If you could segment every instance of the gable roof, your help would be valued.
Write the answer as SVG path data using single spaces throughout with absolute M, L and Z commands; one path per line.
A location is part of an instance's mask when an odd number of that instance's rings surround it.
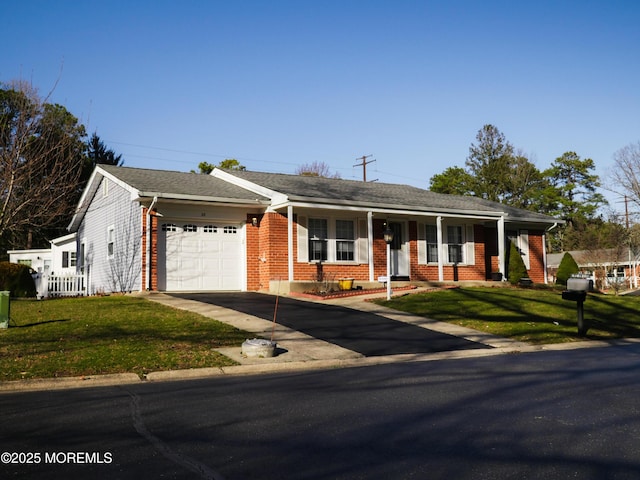
M 172 171 L 157 170 L 106 165 L 98 165 L 98 169 L 108 174 L 113 179 L 119 180 L 136 191 L 139 197 L 152 197 L 157 196 L 162 198 L 185 199 L 197 199 L 211 201 L 224 201 L 237 200 L 251 202 L 261 201 L 268 202 L 268 198 L 253 193 L 245 189 L 209 175 Z
M 82 195 L 68 229 L 73 232 L 78 228 L 103 178 L 108 178 L 131 193 L 132 199 L 159 198 L 188 201 L 197 201 L 212 202 L 253 206 L 262 206 L 270 204 L 270 199 L 266 197 L 209 175 L 173 171 L 157 170 L 107 165 L 98 165 L 94 170 Z

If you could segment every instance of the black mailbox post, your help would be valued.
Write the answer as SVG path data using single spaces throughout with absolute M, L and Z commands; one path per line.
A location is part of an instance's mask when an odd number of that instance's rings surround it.
M 578 334 L 582 336 L 586 335 L 588 328 L 585 323 L 584 318 L 584 301 L 586 300 L 587 292 L 592 289 L 592 284 L 590 279 L 571 278 L 567 280 L 567 290 L 562 292 L 562 298 L 565 300 L 577 302 L 577 312 Z

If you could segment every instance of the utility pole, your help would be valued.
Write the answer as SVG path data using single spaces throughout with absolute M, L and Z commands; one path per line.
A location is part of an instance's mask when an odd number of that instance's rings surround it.
M 366 166 L 370 163 L 372 163 L 376 161 L 375 159 L 367 161 L 367 158 L 371 157 L 373 155 L 363 155 L 363 156 L 356 159 L 356 160 L 360 160 L 363 162 L 352 166 L 356 167 L 357 166 L 362 166 L 363 168 L 363 182 L 367 182 L 366 170 Z

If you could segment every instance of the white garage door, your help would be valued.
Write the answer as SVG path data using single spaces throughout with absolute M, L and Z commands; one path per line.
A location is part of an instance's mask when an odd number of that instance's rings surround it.
M 158 246 L 158 290 L 177 291 L 187 291 L 242 290 L 242 238 L 240 225 L 236 225 L 166 222 L 159 225 Z

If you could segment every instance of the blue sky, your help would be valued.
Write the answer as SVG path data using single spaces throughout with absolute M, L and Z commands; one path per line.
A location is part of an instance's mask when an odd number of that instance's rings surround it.
M 292 173 L 303 163 L 323 162 L 346 179 L 362 179 L 358 157 L 371 154 L 367 178 L 428 188 L 430 178 L 450 166 L 464 166 L 470 145 L 483 124 L 491 123 L 542 169 L 567 150 L 595 161 L 598 175 L 607 176 L 614 152 L 640 138 L 640 2 L 632 0 L 478 1 L 375 1 L 325 0 L 303 1 L 161 1 L 20 1 L 0 4 L 1 30 L 0 80 L 29 79 L 44 97 L 53 89 L 49 101 L 62 104 L 125 160 L 125 166 L 190 171 L 203 161 L 215 164 L 226 158 L 236 158 L 250 170 Z

